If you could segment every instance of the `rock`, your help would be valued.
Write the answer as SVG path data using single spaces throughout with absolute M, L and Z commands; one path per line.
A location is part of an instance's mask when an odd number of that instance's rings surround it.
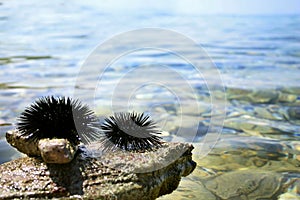
M 7 142 L 17 149 L 19 151 L 28 155 L 29 156 L 40 156 L 40 151 L 38 147 L 38 141 L 34 140 L 29 140 L 25 137 L 22 136 L 21 133 L 16 130 L 11 130 L 13 131 L 8 131 L 6 134 L 6 138 Z
M 277 120 L 282 120 L 282 117 L 280 117 L 277 115 L 275 115 L 268 110 L 268 108 L 262 107 L 254 107 L 254 112 L 255 116 L 256 116 L 260 118 L 266 119 Z
M 283 176 L 277 173 L 273 172 L 268 172 L 256 170 L 245 170 L 241 171 L 237 171 L 226 173 L 209 180 L 205 184 L 206 188 L 216 195 L 223 199 L 273 199 L 279 195 L 282 191 L 281 184 L 283 180 Z
M 48 139 L 41 139 L 38 143 L 38 147 L 40 151 L 42 159 L 43 159 L 45 163 L 53 163 L 62 164 L 71 162 L 73 159 L 77 150 L 77 146 L 72 145 L 68 140 L 64 139 L 52 139 L 46 138 Z
M 287 86 L 289 87 L 284 87 L 280 88 L 282 92 L 284 92 L 289 94 L 293 94 L 300 95 L 300 87 L 295 87 Z
M 197 163 L 197 167 L 191 176 L 187 178 L 196 182 L 200 180 L 205 187 L 218 199 L 227 199 L 231 200 L 244 199 L 277 199 L 279 195 L 293 189 L 293 196 L 299 196 L 297 185 L 293 179 L 299 175 L 300 171 L 300 162 L 293 157 L 299 155 L 298 146 L 299 143 L 291 143 L 291 141 L 285 141 L 257 138 L 253 137 L 229 136 L 222 135 L 219 141 L 209 153 L 207 156 L 199 158 L 195 152 L 194 158 Z M 201 192 L 205 191 L 199 183 L 199 190 L 190 193 L 186 188 L 187 194 L 196 196 L 197 192 Z M 174 197 L 172 192 L 170 199 L 182 199 Z M 183 191 L 179 197 L 185 197 Z M 208 199 L 215 199 L 213 198 L 205 198 Z
M 252 103 L 268 103 L 275 102 L 277 99 L 279 95 L 279 93 L 275 91 L 269 90 L 258 90 L 256 91 L 255 91 L 249 95 L 249 99 L 250 98 Z
M 300 196 L 295 194 L 287 193 L 283 193 L 285 194 L 280 195 L 278 199 L 279 200 L 300 200 Z
M 288 103 L 295 102 L 297 100 L 298 96 L 293 94 L 280 93 L 279 96 L 278 101 L 284 103 Z
M 225 127 L 241 131 L 243 131 L 251 135 L 258 136 L 268 134 L 269 137 L 273 136 L 275 137 L 277 133 L 278 134 L 287 133 L 287 131 L 280 129 L 277 127 L 273 127 L 269 125 L 268 121 L 260 119 L 261 120 L 256 119 L 252 117 L 244 116 L 239 117 L 241 118 L 230 118 L 226 119 L 224 123 L 224 127 Z
M 290 107 L 288 110 L 288 112 L 289 118 L 294 119 L 300 119 L 300 107 Z
M 49 164 L 43 162 L 41 158 L 37 158 L 25 157 L 0 165 L 0 199 L 40 198 L 61 198 L 114 199 L 130 200 L 135 199 L 143 200 L 154 199 L 162 195 L 170 193 L 177 188 L 182 176 L 186 176 L 194 170 L 196 164 L 192 159 L 192 145 L 180 143 L 164 143 L 161 147 L 152 151 L 140 152 L 110 152 L 103 154 L 99 157 L 94 157 L 96 154 L 91 154 L 95 149 L 88 151 L 81 147 L 75 157 L 70 163 L 64 164 Z M 94 147 L 98 146 L 94 143 Z
M 284 142 L 276 140 L 267 139 L 263 139 L 256 137 L 230 137 L 226 138 L 222 138 L 214 147 L 210 153 L 205 158 L 198 159 L 195 153 L 194 158 L 197 164 L 208 171 L 213 172 L 209 174 L 218 174 L 234 170 L 247 169 L 255 170 L 260 169 L 266 171 L 283 172 L 292 171 L 296 173 L 300 173 L 300 160 L 297 160 L 297 156 L 300 155 L 299 151 L 297 150 L 297 146 L 289 141 L 288 142 Z M 195 175 L 200 171 L 196 169 L 192 175 Z
M 73 145 L 66 139 L 47 139 L 49 138 L 38 140 L 29 140 L 25 137 L 17 130 L 16 130 L 6 132 L 6 138 L 8 143 L 9 143 L 18 150 L 23 153 L 27 154 L 28 156 L 41 157 L 43 158 L 44 162 L 49 163 L 55 163 L 60 164 L 69 162 L 73 159 L 76 152 L 78 148 L 77 146 Z
M 287 192 L 281 195 L 280 194 L 279 200 L 299 200 L 300 198 L 300 178 L 296 178 L 298 179 L 295 179 L 291 181 L 292 183 L 287 190 Z
M 227 98 L 230 100 L 236 100 L 249 102 L 254 103 L 268 103 L 275 102 L 277 101 L 279 96 L 279 92 L 270 89 L 260 90 L 241 89 L 239 88 L 227 88 L 226 93 L 227 91 Z M 287 98 L 289 99 L 287 100 L 293 99 L 293 97 L 282 97 L 281 101 L 282 100 L 284 100 Z
M 253 91 L 248 89 L 234 88 L 227 88 L 226 90 L 227 98 L 230 100 L 235 100 L 233 99 L 238 100 L 248 101 L 250 100 L 248 96 L 248 95 L 252 93 Z
M 193 200 L 191 199 L 200 200 L 217 200 L 217 197 L 213 195 L 210 191 L 206 189 L 202 182 L 195 180 L 189 180 L 189 178 L 184 178 L 186 179 L 183 179 L 177 190 L 172 193 L 158 198 L 158 200 L 171 200 L 169 199 L 176 200 Z

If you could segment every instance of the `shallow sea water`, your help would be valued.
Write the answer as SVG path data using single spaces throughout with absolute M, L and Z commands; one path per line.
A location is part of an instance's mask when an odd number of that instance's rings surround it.
M 7 1 L 0 3 L 0 164 L 22 156 L 5 141 L 5 132 L 15 128 L 16 119 L 26 106 L 40 96 L 51 95 L 73 96 L 76 91 L 83 101 L 92 106 L 99 118 L 112 113 L 111 98 L 114 93 L 118 111 L 128 109 L 149 112 L 162 128 L 165 141 L 180 141 L 193 142 L 195 147 L 194 156 L 197 166 L 194 172 L 182 180 L 177 190 L 171 194 L 163 196 L 159 199 L 278 199 L 298 199 L 300 192 L 300 50 L 300 16 L 229 16 L 186 14 L 185 15 L 169 11 L 151 10 L 128 14 L 124 12 L 108 12 L 103 6 L 90 2 L 81 3 L 75 0 L 72 4 L 62 1 L 41 2 L 37 4 L 32 1 L 23 2 Z M 100 85 L 92 67 L 88 73 L 80 75 L 81 85 L 76 85 L 81 67 L 87 57 L 98 45 L 117 34 L 143 27 L 159 27 L 173 30 L 191 38 L 203 47 L 219 71 L 223 82 L 214 85 L 213 90 L 209 90 L 204 79 L 214 79 L 219 75 L 201 77 L 189 63 L 168 52 L 155 50 L 146 50 L 134 52 L 115 61 L 105 73 Z M 158 66 L 167 66 L 178 73 L 193 88 L 192 92 L 187 92 L 180 82 L 174 82 L 175 92 L 163 86 L 154 84 L 143 85 L 134 91 L 114 90 L 118 82 L 125 75 L 130 74 L 129 79 L 136 81 L 149 77 L 164 78 L 164 74 L 153 73 L 145 74 L 128 73 L 140 66 L 154 64 Z M 202 144 L 210 126 L 222 131 L 220 135 L 212 135 L 210 140 L 205 141 L 210 151 L 204 158 L 198 147 Z M 203 55 L 188 46 L 184 51 L 194 59 L 201 61 Z M 223 126 L 213 121 L 211 117 L 222 120 L 224 114 Z M 217 109 L 226 102 L 226 112 Z M 211 104 L 212 92 L 215 98 L 215 109 Z M 261 180 L 254 175 L 267 172 Z M 195 98 L 199 107 L 195 114 Z M 219 183 L 223 176 L 227 184 Z M 127 98 L 130 91 L 130 106 Z M 178 130 L 187 135 L 178 135 Z M 244 177 L 243 182 L 235 177 Z M 166 42 L 158 38 L 157 43 Z M 271 182 L 277 183 L 265 188 Z M 273 181 L 268 177 L 278 177 Z

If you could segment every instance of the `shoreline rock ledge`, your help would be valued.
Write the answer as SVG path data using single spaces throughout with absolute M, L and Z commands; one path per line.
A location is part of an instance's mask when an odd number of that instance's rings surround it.
M 24 157 L 0 165 L 0 199 L 43 199 L 48 198 L 71 199 L 116 199 L 127 200 L 131 199 L 148 200 L 155 199 L 160 196 L 170 193 L 177 188 L 182 176 L 187 176 L 195 169 L 196 164 L 192 159 L 192 152 L 193 146 L 185 143 L 165 143 L 160 147 L 152 151 L 138 152 L 129 152 L 121 151 L 111 152 L 96 156 L 89 151 L 98 146 L 97 144 L 91 145 L 88 149 L 83 146 L 79 147 L 74 159 L 70 163 L 60 164 L 44 163 L 41 157 Z

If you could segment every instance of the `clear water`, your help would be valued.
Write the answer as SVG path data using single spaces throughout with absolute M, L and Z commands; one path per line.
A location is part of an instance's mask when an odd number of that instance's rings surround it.
M 179 14 L 169 11 L 148 10 L 144 12 L 129 13 L 123 12 L 115 12 L 111 13 L 102 6 L 92 2 L 84 3 L 77 1 L 70 3 L 63 1 L 56 1 L 35 3 L 31 1 L 22 2 L 12 1 L 4 1 L 0 6 L 0 144 L 0 164 L 22 156 L 5 141 L 5 131 L 15 128 L 16 119 L 25 107 L 38 97 L 48 95 L 58 95 L 73 96 L 77 76 L 84 61 L 97 45 L 119 33 L 139 28 L 150 27 L 159 27 L 174 30 L 193 39 L 204 48 L 219 70 L 227 92 L 227 107 L 225 125 L 222 132 L 222 139 L 234 138 L 231 148 L 244 144 L 245 137 L 252 138 L 252 143 L 264 143 L 271 138 L 277 144 L 290 146 L 293 158 L 299 165 L 300 143 L 299 145 L 300 127 L 299 118 L 291 117 L 288 110 L 300 106 L 300 16 L 296 15 L 284 16 L 267 16 L 195 15 Z M 112 90 L 110 84 L 119 78 L 130 69 L 141 64 L 157 61 L 174 68 L 193 83 L 202 109 L 198 116 L 203 126 L 199 127 L 200 135 L 204 135 L 211 118 L 209 93 L 199 77 L 194 74 L 188 64 L 167 53 L 162 53 L 147 51 L 142 51 L 117 62 L 108 73 L 104 81 L 107 87 L 101 88 L 97 94 L 105 94 Z M 178 104 L 170 92 L 161 88 L 146 87 L 134 95 L 135 101 L 143 100 L 136 109 L 142 111 L 155 103 L 160 106 L 151 108 L 166 130 L 172 133 L 179 128 L 176 124 L 179 111 Z M 91 80 L 87 74 L 84 84 L 75 90 L 82 92 L 84 102 L 89 103 L 96 102 L 95 109 L 97 115 L 102 116 L 110 114 L 111 110 L 108 98 L 90 95 L 94 91 L 90 88 Z M 187 110 L 185 114 L 184 131 L 193 131 L 195 124 L 189 124 L 190 119 L 196 119 Z M 184 179 L 180 188 L 186 188 L 191 184 L 197 184 L 197 176 L 192 174 L 189 179 Z M 181 189 L 177 193 L 178 198 L 196 198 L 192 191 Z M 293 172 L 291 177 L 299 177 L 299 171 L 291 170 L 287 168 L 285 172 Z M 272 148 L 272 142 L 264 149 L 268 154 Z M 191 49 L 186 49 L 192 55 L 198 55 Z M 174 136 L 166 134 L 165 140 L 169 140 Z M 278 158 L 283 153 L 277 150 Z M 216 146 L 222 148 L 222 141 Z M 199 167 L 202 160 L 197 160 Z M 223 146 L 229 145 L 225 141 Z M 151 100 L 151 104 L 146 103 Z

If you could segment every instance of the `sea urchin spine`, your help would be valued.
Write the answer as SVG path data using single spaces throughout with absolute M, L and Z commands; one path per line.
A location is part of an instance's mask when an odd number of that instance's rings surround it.
M 73 100 L 69 98 L 63 97 L 57 97 L 43 97 L 39 99 L 32 104 L 23 111 L 20 116 L 17 125 L 17 129 L 21 132 L 22 136 L 26 137 L 30 140 L 36 140 L 44 138 L 63 138 L 68 139 L 71 143 L 75 144 L 79 144 L 82 137 L 83 142 L 89 142 L 92 140 L 97 138 L 98 134 L 97 127 L 98 127 L 98 123 L 94 114 L 86 105 L 82 105 L 78 100 Z
M 156 136 L 161 133 L 157 130 L 156 125 L 151 119 L 150 121 L 150 116 L 143 113 L 139 114 L 132 112 L 134 113 L 116 113 L 115 115 L 105 119 L 103 125 L 102 123 L 101 128 L 104 133 L 105 137 L 104 141 L 104 145 L 106 149 L 113 149 L 114 147 L 118 147 L 124 150 L 140 150 L 151 149 L 154 147 L 160 146 L 162 142 L 160 141 L 161 137 Z

